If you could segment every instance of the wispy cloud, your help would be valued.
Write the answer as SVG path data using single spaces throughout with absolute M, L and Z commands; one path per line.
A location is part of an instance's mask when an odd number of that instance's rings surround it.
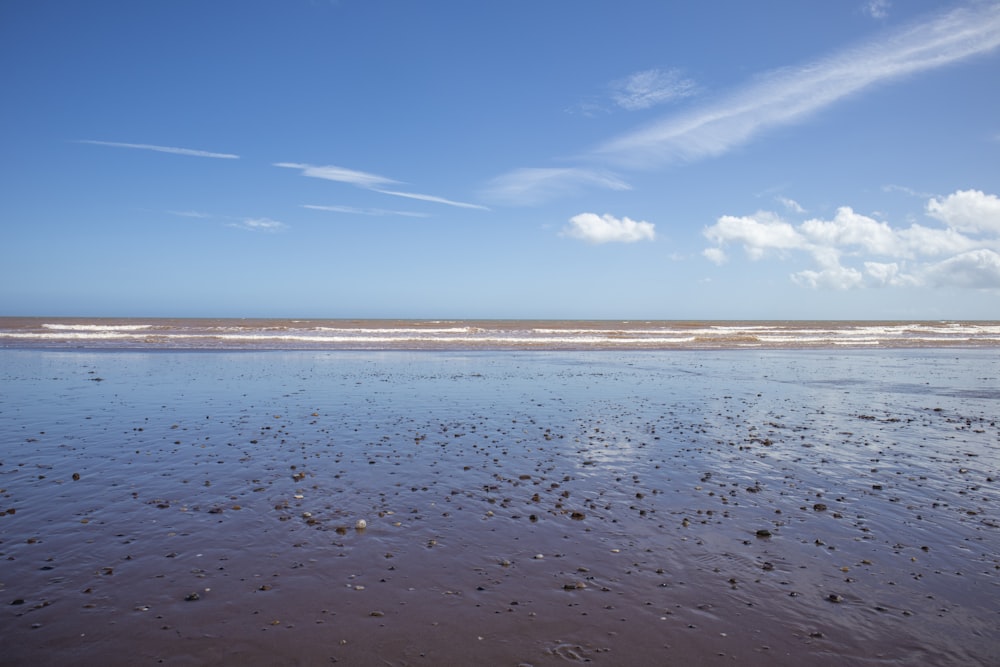
M 1000 45 L 1000 3 L 982 3 L 939 15 L 928 21 L 914 24 L 863 45 L 842 51 L 822 60 L 802 66 L 774 71 L 714 103 L 684 114 L 675 115 L 607 142 L 591 152 L 593 157 L 636 168 L 648 168 L 679 160 L 694 160 L 720 155 L 750 140 L 765 130 L 800 121 L 838 101 L 871 87 L 923 71 L 941 67 L 993 50 Z
M 462 208 L 484 210 L 490 210 L 486 206 L 470 203 L 451 200 L 441 197 L 425 194 L 385 190 L 381 189 L 374 189 L 374 191 L 384 194 L 399 197 L 442 204 Z
M 623 243 L 630 243 L 645 240 L 651 241 L 655 239 L 655 226 L 651 223 L 644 221 L 635 221 L 627 217 L 620 219 L 608 214 L 602 216 L 592 213 L 582 213 L 571 218 L 567 227 L 562 231 L 562 235 L 582 240 L 594 244 L 600 244 L 612 242 Z
M 805 213 L 805 209 L 795 200 L 783 196 L 779 196 L 775 199 L 784 206 L 788 210 L 794 213 Z
M 648 69 L 633 74 L 612 84 L 612 99 L 618 107 L 628 110 L 641 110 L 695 94 L 697 87 L 693 80 L 684 78 L 678 69 Z
M 302 174 L 305 176 L 346 183 L 369 189 L 386 185 L 394 184 L 399 182 L 377 175 L 336 166 L 317 166 L 305 164 L 283 162 L 274 164 L 274 166 L 301 170 Z
M 493 179 L 483 191 L 483 195 L 487 200 L 512 205 L 533 205 L 552 198 L 576 193 L 587 188 L 596 188 L 620 191 L 632 189 L 629 185 L 616 175 L 609 172 L 573 167 L 575 168 L 528 168 L 518 169 Z
M 227 227 L 257 232 L 276 232 L 285 230 L 290 227 L 284 223 L 264 217 L 239 217 L 227 215 L 216 215 L 192 210 L 184 211 L 173 210 L 166 213 L 180 217 L 195 219 L 217 221 Z
M 486 206 L 452 200 L 432 195 L 397 191 L 384 189 L 384 186 L 393 185 L 401 182 L 378 175 L 336 166 L 317 166 L 305 164 L 284 162 L 274 164 L 274 166 L 301 170 L 303 175 L 323 179 L 351 184 L 383 194 L 463 208 L 485 210 L 489 210 Z
M 922 192 L 906 186 L 903 186 L 890 184 L 881 187 L 882 192 L 898 192 L 911 197 L 922 199 L 928 199 L 934 196 L 933 194 Z
M 180 155 L 224 159 L 239 159 L 239 156 L 234 154 L 212 152 L 201 150 L 145 144 L 115 142 L 92 140 L 79 140 L 75 143 L 125 148 L 146 150 Z
M 206 213 L 192 210 L 186 211 L 168 211 L 169 214 L 181 217 L 203 219 L 209 219 L 213 217 L 211 214 Z
M 407 211 L 391 210 L 376 208 L 360 208 L 348 206 L 328 205 L 302 205 L 303 208 L 314 210 L 324 211 L 347 214 L 374 216 L 399 216 L 423 218 L 430 217 L 429 214 Z
M 247 218 L 237 222 L 230 223 L 229 226 L 249 231 L 264 232 L 277 232 L 287 229 L 288 226 L 284 223 L 266 218 Z
M 589 97 L 572 106 L 568 111 L 582 114 L 589 117 L 611 113 L 617 110 L 639 111 L 695 95 L 700 91 L 694 80 L 685 77 L 680 69 L 674 68 L 668 69 L 652 68 L 636 72 L 608 84 L 600 96 Z
M 862 9 L 871 17 L 877 19 L 883 19 L 888 17 L 888 11 L 891 6 L 890 0 L 868 0 Z
M 931 198 L 926 205 L 926 214 L 944 225 L 934 227 L 918 224 L 900 227 L 857 213 L 850 207 L 840 207 L 831 220 L 811 219 L 795 224 L 765 210 L 749 216 L 723 216 L 704 230 L 705 237 L 714 244 L 702 252 L 705 257 L 718 265 L 728 261 L 726 245 L 741 245 L 748 258 L 757 261 L 774 258 L 780 261 L 792 260 L 803 255 L 811 259 L 812 267 L 793 272 L 791 279 L 802 286 L 841 289 L 898 286 L 944 286 L 1000 289 L 1000 197 L 974 190 L 956 192 L 944 198 Z
M 484 195 L 497 201 L 520 205 L 532 205 L 589 188 L 628 189 L 628 185 L 608 168 L 646 170 L 678 162 L 698 160 L 722 155 L 773 128 L 799 122 L 842 100 L 879 84 L 886 84 L 920 72 L 947 66 L 991 51 L 1000 46 L 1000 2 L 981 2 L 930 17 L 814 62 L 772 71 L 729 93 L 687 111 L 665 116 L 661 120 L 616 137 L 576 156 L 586 167 L 520 168 L 498 176 L 487 184 Z M 622 104 L 638 106 L 657 99 L 656 83 L 670 78 L 655 69 L 644 77 L 631 77 L 634 96 L 629 96 L 624 85 L 621 96 Z

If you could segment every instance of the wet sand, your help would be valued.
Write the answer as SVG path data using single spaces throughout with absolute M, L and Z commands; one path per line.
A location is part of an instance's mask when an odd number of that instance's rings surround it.
M 0 354 L 0 663 L 7 665 L 317 665 L 554 665 L 581 663 L 612 665 L 1000 665 L 1000 427 L 1000 358 L 991 350 L 619 352 L 612 353 L 76 352 L 9 350 Z

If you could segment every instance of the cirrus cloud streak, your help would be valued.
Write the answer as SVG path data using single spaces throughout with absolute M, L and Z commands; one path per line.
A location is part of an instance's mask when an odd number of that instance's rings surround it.
M 460 208 L 484 210 L 489 210 L 486 206 L 453 200 L 433 195 L 398 191 L 385 189 L 386 186 L 400 184 L 398 181 L 374 174 L 331 165 L 320 166 L 298 163 L 282 162 L 273 164 L 278 167 L 296 169 L 300 170 L 304 176 L 317 178 L 350 184 L 382 194 L 416 200 L 442 204 Z
M 923 71 L 938 68 L 991 51 L 1000 45 L 1000 3 L 982 3 L 942 14 L 929 21 L 915 24 L 863 45 L 845 50 L 813 63 L 798 67 L 779 69 L 711 104 L 687 113 L 670 117 L 607 142 L 596 149 L 591 155 L 619 164 L 637 168 L 648 168 L 678 160 L 687 161 L 720 155 L 746 142 L 765 130 L 800 121 L 832 104 L 880 83 L 885 83 Z
M 239 159 L 239 155 L 224 153 L 211 152 L 202 150 L 146 144 L 116 142 L 93 140 L 78 140 L 77 143 L 104 146 L 135 149 L 189 156 L 202 157 L 221 159 Z

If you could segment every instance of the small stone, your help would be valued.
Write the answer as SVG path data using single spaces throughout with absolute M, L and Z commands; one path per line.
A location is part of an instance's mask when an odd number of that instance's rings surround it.
M 773 534 L 767 529 L 758 529 L 756 532 L 756 536 L 760 538 L 770 538 Z
M 843 597 L 837 594 L 832 593 L 827 596 L 827 600 L 834 603 L 839 603 L 843 601 Z
M 78 472 L 74 472 L 72 475 L 72 479 L 77 482 L 80 478 L 80 474 Z
M 185 601 L 196 601 L 200 600 L 200 596 L 197 592 L 193 592 L 184 597 Z

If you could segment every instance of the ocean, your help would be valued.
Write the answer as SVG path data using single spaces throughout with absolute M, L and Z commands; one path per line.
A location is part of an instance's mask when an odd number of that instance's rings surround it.
M 291 319 L 212 319 L 0 317 L 0 348 L 187 349 L 415 350 L 419 349 L 496 350 L 535 349 L 539 350 L 722 349 L 740 348 L 761 349 L 842 348 L 1000 347 L 1000 321 L 668 321 L 646 320 L 623 321 L 511 320 Z

